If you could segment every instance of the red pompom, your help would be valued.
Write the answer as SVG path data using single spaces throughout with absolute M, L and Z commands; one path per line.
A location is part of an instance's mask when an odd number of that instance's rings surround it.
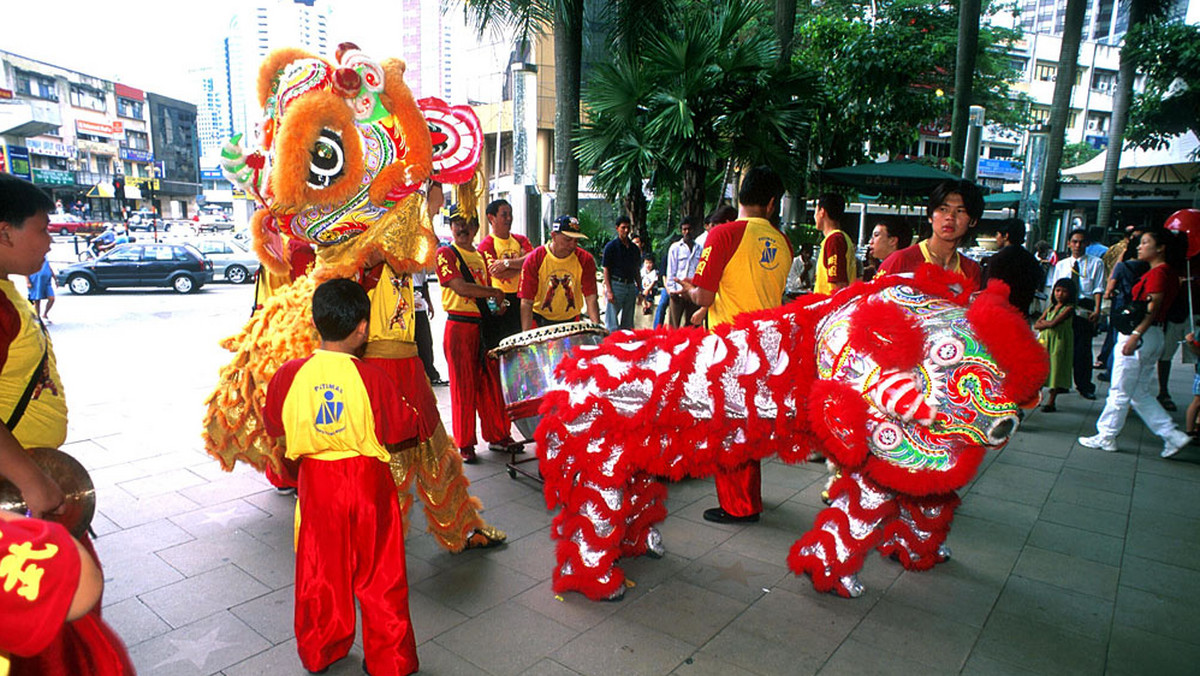
M 362 87 L 362 79 L 358 72 L 350 68 L 343 67 L 335 70 L 333 76 L 333 80 L 334 90 L 337 95 L 346 98 L 356 97 Z
M 1004 374 L 1003 386 L 1006 394 L 1015 402 L 1021 403 L 1032 399 L 1044 384 L 1049 372 L 1049 358 L 1045 349 L 1036 339 L 1025 318 L 1007 302 L 1008 295 L 1005 285 L 992 282 L 984 292 L 980 293 L 968 307 L 966 315 L 976 335 L 989 351 Z
M 257 170 L 261 170 L 265 165 L 265 158 L 260 151 L 256 150 L 245 157 L 245 164 L 251 168 Z
M 850 347 L 854 350 L 867 354 L 882 367 L 899 370 L 912 370 L 920 364 L 924 356 L 925 334 L 913 317 L 899 305 L 872 298 L 859 305 L 850 317 L 848 337 Z

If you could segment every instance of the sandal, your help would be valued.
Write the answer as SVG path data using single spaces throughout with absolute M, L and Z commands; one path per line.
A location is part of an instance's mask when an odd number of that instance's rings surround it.
M 507 535 L 505 532 L 491 526 L 482 526 L 477 528 L 469 535 L 463 548 L 463 551 L 473 549 L 485 549 L 501 545 L 506 541 Z
M 1044 412 L 1049 413 L 1056 412 L 1056 407 L 1052 404 L 1046 404 L 1040 409 Z

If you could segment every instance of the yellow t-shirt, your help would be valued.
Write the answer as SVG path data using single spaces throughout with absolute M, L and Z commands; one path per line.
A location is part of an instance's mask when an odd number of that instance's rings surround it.
M 369 292 L 371 308 L 368 324 L 368 342 L 393 341 L 415 343 L 415 320 L 414 289 L 411 273 L 395 273 L 388 264 L 383 264 L 378 284 Z
M 544 245 L 534 250 L 526 259 L 522 268 L 519 298 L 533 300 L 533 313 L 551 321 L 563 321 L 575 319 L 586 312 L 586 297 L 597 294 L 596 269 L 594 258 L 586 250 L 577 247 L 568 256 L 561 258 L 557 257 Z
M 850 238 L 845 232 L 838 230 L 828 234 L 822 242 L 818 255 L 814 288 L 814 292 L 828 295 L 834 291 L 833 283 L 849 284 L 858 280 L 857 261 L 854 254 L 854 247 Z
M 767 220 L 760 217 L 720 224 L 708 232 L 693 281 L 695 285 L 715 293 L 715 299 L 708 313 L 708 326 L 712 328 L 731 323 L 741 313 L 776 307 L 782 304 L 783 294 L 793 257 L 787 238 Z
M 502 239 L 491 234 L 481 242 L 478 249 L 489 265 L 494 261 L 520 258 L 533 249 L 528 239 L 523 236 L 510 232 L 510 237 Z M 520 276 L 519 272 L 507 279 L 493 278 L 491 285 L 502 290 L 507 294 L 515 294 L 519 288 Z
M 27 406 L 13 433 L 24 448 L 46 447 L 57 448 L 65 441 L 67 430 L 67 407 L 52 345 L 32 306 L 9 279 L 1 279 L 0 287 L 4 294 L 0 298 L 0 412 L 1 420 L 8 420 L 46 354 L 46 360 Z
M 475 299 L 461 296 L 449 288 L 447 282 L 455 278 L 466 278 L 461 274 L 460 262 L 454 251 L 456 249 L 463 258 L 474 278 L 474 283 L 483 286 L 491 286 L 483 256 L 473 249 L 464 249 L 453 243 L 450 247 L 442 247 L 437 252 L 436 266 L 439 282 L 442 287 L 442 305 L 448 314 L 479 316 L 480 312 Z

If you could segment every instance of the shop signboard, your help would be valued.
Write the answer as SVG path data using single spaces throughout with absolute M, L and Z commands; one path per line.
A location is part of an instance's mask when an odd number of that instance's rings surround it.
M 51 185 L 58 185 L 67 186 L 74 185 L 74 174 L 70 171 L 51 169 L 33 168 L 33 179 L 34 183 Z
M 153 152 L 145 150 L 122 147 L 119 150 L 119 157 L 123 160 L 147 163 L 154 161 L 154 157 Z
M 23 178 L 27 180 L 32 180 L 32 176 L 30 172 L 31 165 L 30 165 L 28 149 L 24 146 L 12 145 L 8 145 L 8 169 L 9 173 Z
M 32 138 L 27 138 L 26 142 L 28 149 L 31 154 L 64 158 L 72 158 L 76 156 L 75 148 L 63 143 L 57 141 Z
M 96 155 L 103 155 L 112 156 L 116 154 L 116 148 L 113 144 L 91 141 L 81 140 L 77 140 L 77 146 L 79 150 Z
M 14 98 L 14 93 L 12 90 L 0 88 L 0 100 L 9 100 Z
M 205 181 L 223 181 L 225 178 L 223 171 L 219 169 L 201 169 L 201 179 Z
M 0 173 L 8 173 L 8 160 L 7 145 L 2 141 L 0 141 Z
M 984 178 L 995 178 L 1010 182 L 1016 182 L 1021 180 L 1023 163 L 1018 161 L 1003 159 L 979 159 L 978 164 L 977 176 Z
M 125 176 L 125 184 L 134 186 L 143 187 L 147 186 L 156 191 L 160 189 L 160 183 L 159 179 L 134 176 Z
M 76 119 L 76 128 L 77 132 L 93 135 L 111 137 L 123 135 L 124 131 L 122 121 L 104 122 L 97 122 L 81 119 Z

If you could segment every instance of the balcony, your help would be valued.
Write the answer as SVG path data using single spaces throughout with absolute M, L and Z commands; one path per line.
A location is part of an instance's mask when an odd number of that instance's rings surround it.
M 23 99 L 16 99 L 0 105 L 0 135 L 9 135 L 19 137 L 31 137 L 55 131 L 63 124 L 58 104 L 46 101 Z

